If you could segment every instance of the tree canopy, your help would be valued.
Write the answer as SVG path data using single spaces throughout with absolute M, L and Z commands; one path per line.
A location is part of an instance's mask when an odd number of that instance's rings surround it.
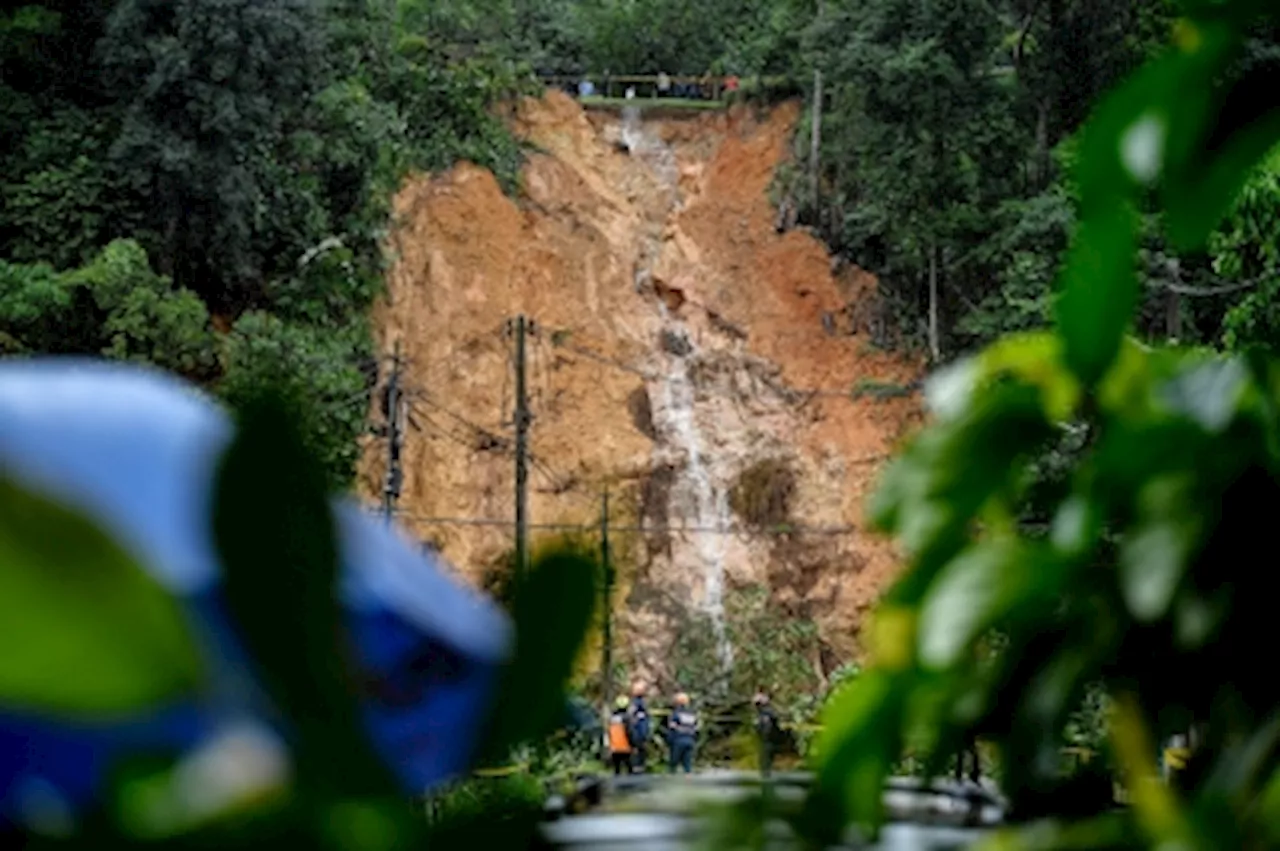
M 307 431 L 322 444 L 334 485 L 349 479 L 373 370 L 366 310 L 380 288 L 388 198 L 406 167 L 442 168 L 463 156 L 490 167 L 514 187 L 519 148 L 486 107 L 514 84 L 514 73 L 493 58 L 453 59 L 415 30 L 415 7 L 376 2 L 293 0 L 128 0 L 75 2 L 0 5 L 0 205 L 0 343 L 4 351 L 86 353 L 146 360 L 216 387 L 232 398 L 272 375 L 294 385 L 312 419 Z

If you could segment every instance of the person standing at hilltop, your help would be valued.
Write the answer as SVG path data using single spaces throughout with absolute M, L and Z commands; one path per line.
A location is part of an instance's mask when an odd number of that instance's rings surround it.
M 670 96 L 671 90 L 671 78 L 664 72 L 660 72 L 657 76 L 657 95 L 661 98 L 666 98 Z
M 651 735 L 651 723 L 644 697 L 647 690 L 646 684 L 638 679 L 632 686 L 632 699 L 627 711 L 629 740 L 632 750 L 632 769 L 638 773 L 643 773 L 646 767 L 648 743 Z

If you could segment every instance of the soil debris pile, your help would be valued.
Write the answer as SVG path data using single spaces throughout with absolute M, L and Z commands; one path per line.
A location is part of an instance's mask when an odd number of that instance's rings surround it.
M 501 578 L 512 546 L 512 528 L 485 522 L 513 516 L 513 339 L 509 319 L 521 313 L 533 320 L 528 346 L 532 471 L 530 508 L 536 536 L 597 523 L 603 490 L 611 490 L 621 586 L 617 604 L 623 659 L 633 669 L 662 676 L 673 633 L 696 617 L 711 620 L 721 665 L 734 658 L 722 624 L 728 597 L 749 586 L 766 586 L 775 603 L 818 622 L 825 646 L 814 666 L 826 668 L 853 653 L 860 617 L 897 568 L 891 546 L 861 530 L 862 505 L 888 453 L 919 412 L 908 394 L 860 394 L 859 387 L 906 387 L 918 376 L 919 366 L 872 349 L 853 302 L 869 290 L 866 275 L 850 269 L 837 281 L 823 244 L 801 230 L 778 233 L 767 191 L 775 169 L 787 156 L 798 107 L 647 120 L 638 115 L 587 114 L 573 99 L 555 92 L 519 104 L 512 125 L 534 150 L 524 170 L 524 197 L 506 198 L 489 172 L 467 165 L 406 184 L 396 200 L 395 261 L 375 323 L 381 351 L 398 343 L 407 359 L 409 430 L 403 451 L 405 524 L 478 583 Z M 372 441 L 361 470 L 366 491 L 380 493 L 382 445 Z

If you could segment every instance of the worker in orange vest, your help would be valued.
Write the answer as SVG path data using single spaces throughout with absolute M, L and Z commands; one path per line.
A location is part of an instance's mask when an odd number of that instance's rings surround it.
M 628 731 L 628 712 L 629 702 L 627 697 L 619 696 L 615 703 L 615 709 L 610 718 L 608 733 L 608 744 L 613 772 L 616 776 L 621 774 L 624 768 L 627 774 L 632 774 L 630 737 Z

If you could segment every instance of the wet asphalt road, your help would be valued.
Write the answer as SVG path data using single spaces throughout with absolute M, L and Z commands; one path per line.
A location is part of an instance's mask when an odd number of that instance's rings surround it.
M 597 803 L 579 814 L 554 817 L 543 826 L 543 836 L 551 846 L 569 851 L 692 851 L 705 849 L 709 833 L 708 812 L 714 808 L 760 795 L 760 775 L 746 772 L 709 771 L 687 776 L 651 775 L 603 779 Z M 853 831 L 838 848 L 881 849 L 885 851 L 938 851 L 968 847 L 1002 821 L 1003 804 L 994 790 L 943 781 L 924 789 L 918 780 L 895 778 L 886 785 L 885 802 L 890 821 L 875 844 L 862 843 Z M 811 776 L 803 773 L 780 773 L 773 776 L 770 787 L 781 807 L 802 801 Z M 767 848 L 782 851 L 799 847 L 786 821 L 775 819 L 766 823 Z

